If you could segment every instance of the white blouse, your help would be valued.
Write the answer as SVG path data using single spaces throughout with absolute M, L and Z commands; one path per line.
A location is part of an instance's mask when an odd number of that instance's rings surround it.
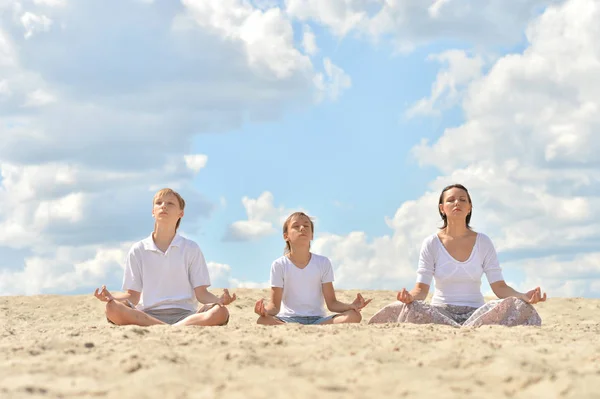
M 451 305 L 479 307 L 485 303 L 481 290 L 481 278 L 484 272 L 490 284 L 504 279 L 494 246 L 489 237 L 481 233 L 477 233 L 475 244 L 469 258 L 463 262 L 458 261 L 449 254 L 436 233 L 428 237 L 422 243 L 417 274 L 417 282 L 429 285 L 435 278 L 435 291 L 431 303 L 433 305 Z

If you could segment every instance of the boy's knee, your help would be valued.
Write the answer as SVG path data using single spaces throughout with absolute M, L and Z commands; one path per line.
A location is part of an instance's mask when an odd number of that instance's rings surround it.
M 230 315 L 228 309 L 224 306 L 215 306 L 214 313 L 215 320 L 217 325 L 222 325 L 226 324 L 229 320 Z
M 351 310 L 348 315 L 348 322 L 351 323 L 360 323 L 362 319 L 362 316 L 360 312 L 353 310 Z
M 106 306 L 105 310 L 106 316 L 109 320 L 115 324 L 121 324 L 121 314 L 119 304 L 115 301 L 114 300 L 107 303 Z

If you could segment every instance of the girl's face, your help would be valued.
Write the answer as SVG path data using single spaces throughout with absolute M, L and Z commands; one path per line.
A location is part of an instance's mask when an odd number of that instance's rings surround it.
M 444 193 L 442 204 L 439 205 L 441 212 L 449 219 L 466 219 L 467 215 L 471 212 L 472 206 L 466 191 L 459 188 L 452 188 Z
M 177 198 L 174 194 L 170 193 L 169 194 L 158 197 L 154 199 L 152 214 L 156 221 L 160 221 L 168 223 L 172 222 L 174 226 L 183 215 L 184 213 L 180 206 L 179 202 Z
M 313 232 L 311 226 L 311 221 L 305 216 L 295 216 L 289 221 L 287 231 L 284 235 L 284 240 L 294 243 L 305 241 L 309 243 L 313 238 Z

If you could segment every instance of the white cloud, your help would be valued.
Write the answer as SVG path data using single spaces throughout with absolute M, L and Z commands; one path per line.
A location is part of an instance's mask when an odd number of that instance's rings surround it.
M 297 73 L 309 73 L 312 67 L 309 59 L 295 48 L 292 25 L 279 8 L 275 7 L 264 10 L 253 7 L 249 2 L 238 0 L 183 0 L 183 4 L 190 9 L 195 21 L 201 26 L 217 32 L 228 40 L 232 40 L 243 44 L 250 66 L 259 70 L 267 70 L 279 79 L 286 79 Z
M 205 167 L 208 160 L 208 156 L 201 154 L 195 154 L 193 155 L 185 155 L 184 158 L 187 167 L 191 170 L 197 173 L 201 169 Z
M 363 9 L 370 1 L 342 0 L 286 0 L 286 12 L 294 17 L 303 21 L 313 20 L 323 25 L 327 26 L 338 36 L 344 36 L 368 18 L 367 12 Z
M 322 101 L 325 97 L 333 101 L 337 100 L 343 91 L 351 87 L 352 83 L 350 76 L 345 73 L 343 69 L 333 64 L 329 58 L 324 58 L 324 66 L 325 74 L 319 73 L 315 76 L 314 81 L 315 85 L 320 91 L 317 95 L 317 102 Z
M 258 283 L 260 282 L 244 281 L 236 279 L 231 276 L 231 267 L 226 264 L 222 264 L 214 262 L 208 262 L 208 268 L 211 281 L 211 288 L 228 288 L 232 289 L 239 288 L 264 288 L 268 287 L 268 282 Z
M 289 14 L 301 21 L 313 21 L 329 28 L 335 36 L 344 37 L 353 32 L 359 35 L 368 35 L 374 39 L 389 38 L 403 51 L 411 50 L 418 45 L 431 42 L 440 37 L 464 40 L 478 44 L 502 44 L 519 42 L 524 28 L 530 19 L 541 8 L 561 0 L 495 0 L 473 7 L 461 1 L 438 0 L 431 2 L 416 0 L 391 1 L 377 0 L 286 0 L 286 9 Z
M 415 200 L 403 203 L 388 224 L 392 230 L 392 235 L 369 239 L 359 231 L 346 236 L 325 236 L 317 240 L 315 246 L 334 259 L 342 285 L 346 287 L 381 286 L 413 286 L 420 242 L 439 225 L 436 208 L 438 194 L 445 185 L 459 182 L 468 186 L 474 201 L 472 226 L 491 237 L 500 253 L 513 259 L 505 267 L 525 271 L 525 281 L 519 288 L 526 290 L 538 284 L 561 295 L 596 296 L 600 272 L 597 268 L 597 254 L 592 252 L 600 238 L 600 165 L 595 154 L 600 153 L 600 116 L 600 84 L 592 77 L 600 74 L 600 49 L 595 39 L 599 34 L 600 4 L 592 0 L 573 0 L 547 10 L 526 29 L 530 45 L 521 53 L 509 54 L 497 60 L 486 74 L 469 83 L 463 103 L 465 122 L 457 127 L 448 129 L 433 144 L 425 141 L 414 148 L 414 155 L 421 164 L 435 166 L 444 173 L 430 184 L 431 191 Z M 389 282 L 378 280 L 378 276 L 389 278 Z M 449 1 L 442 10 L 454 3 Z
M 43 106 L 52 103 L 56 102 L 56 98 L 52 95 L 40 89 L 38 89 L 28 95 L 25 103 L 24 104 L 25 107 L 34 107 Z
M 304 211 L 303 209 L 291 210 L 281 206 L 276 207 L 274 204 L 274 197 L 271 192 L 265 191 L 258 198 L 254 199 L 247 197 L 242 197 L 242 203 L 246 211 L 248 219 L 234 222 L 229 226 L 223 240 L 232 241 L 247 241 L 259 239 L 282 231 L 282 225 L 286 218 L 292 213 L 298 211 Z
M 45 15 L 37 15 L 30 12 L 25 12 L 20 19 L 22 24 L 25 29 L 25 33 L 24 38 L 28 39 L 36 33 L 49 31 L 52 25 L 53 21 Z
M 430 97 L 421 99 L 406 112 L 408 118 L 420 115 L 439 115 L 440 111 L 451 107 L 457 104 L 461 98 L 465 87 L 469 83 L 473 80 L 480 77 L 484 65 L 484 61 L 482 57 L 478 55 L 471 56 L 466 52 L 462 50 L 448 50 L 438 54 L 432 54 L 427 59 L 438 61 L 446 66 L 437 74 L 435 82 L 433 83 Z
M 303 30 L 303 38 L 302 43 L 305 53 L 313 57 L 318 51 L 318 47 L 316 43 L 316 37 L 314 33 L 308 25 L 304 25 Z
M 38 5 L 42 5 L 52 7 L 63 7 L 67 5 L 67 1 L 65 0 L 33 0 L 34 4 Z

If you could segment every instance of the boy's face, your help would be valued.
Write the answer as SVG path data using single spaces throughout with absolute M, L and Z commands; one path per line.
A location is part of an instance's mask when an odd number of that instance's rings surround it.
M 181 208 L 176 196 L 170 193 L 169 194 L 158 197 L 155 198 L 152 212 L 153 217 L 158 221 L 169 223 L 175 225 L 180 218 L 183 217 L 184 212 Z

